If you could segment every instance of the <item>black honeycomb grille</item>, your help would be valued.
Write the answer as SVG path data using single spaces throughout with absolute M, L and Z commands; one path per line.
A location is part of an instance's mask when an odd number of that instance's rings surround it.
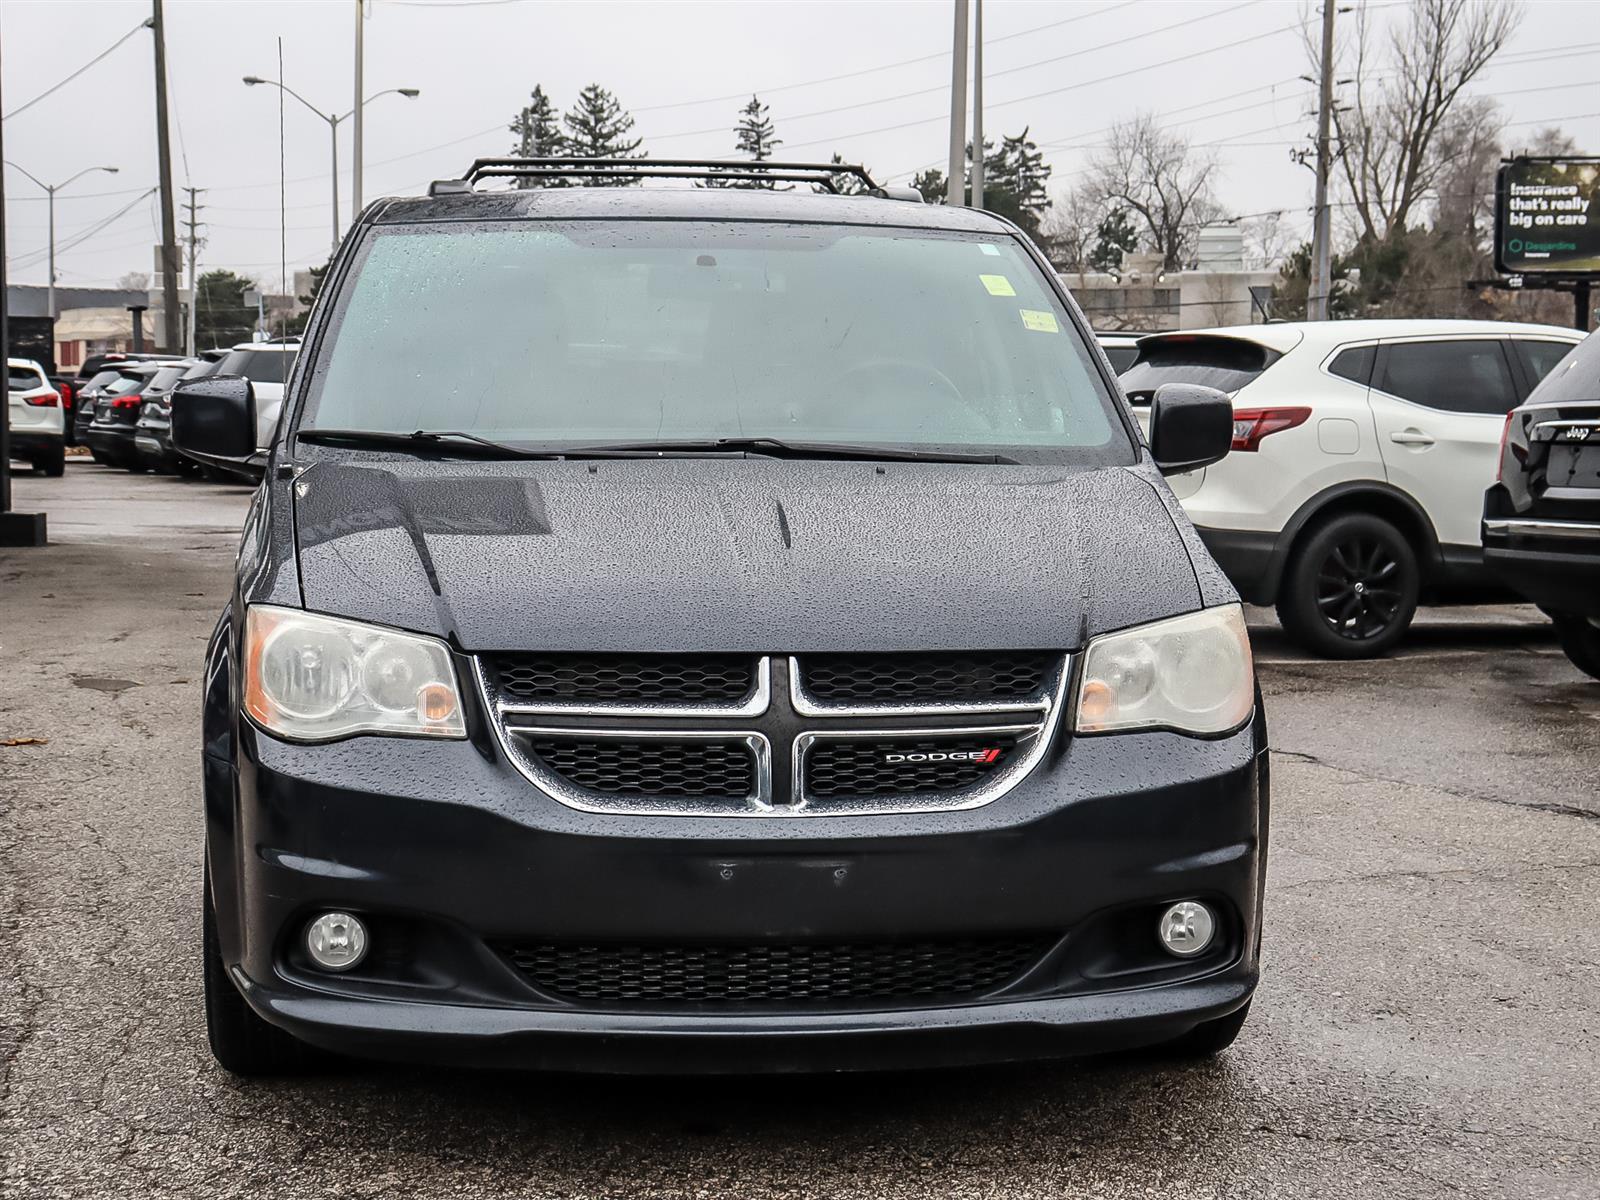
M 1034 698 L 1045 684 L 1056 655 L 1044 652 L 996 652 L 988 653 L 923 653 L 815 655 L 805 657 L 800 663 L 805 689 L 815 701 L 834 706 L 893 704 L 1016 703 Z
M 502 696 L 512 702 L 553 704 L 734 705 L 747 698 L 755 687 L 757 659 L 744 655 L 506 654 L 485 660 Z
M 647 738 L 635 740 L 539 735 L 528 738 L 527 747 L 547 768 L 576 787 L 593 792 L 654 797 L 694 797 L 744 799 L 755 791 L 755 764 L 749 745 L 737 740 Z
M 818 740 L 806 753 L 803 776 L 807 797 L 872 796 L 955 791 L 971 787 L 996 771 L 1010 759 L 1017 745 L 1014 736 L 977 736 L 965 738 L 947 737 L 927 740 L 889 739 L 874 741 Z
M 549 944 L 506 947 L 504 953 L 532 985 L 557 998 L 607 1005 L 670 1004 L 727 1006 L 879 1004 L 926 999 L 954 999 L 986 994 L 1015 979 L 1042 957 L 1054 939 L 1034 935 L 963 940 L 889 943 L 755 943 L 687 945 L 609 945 Z

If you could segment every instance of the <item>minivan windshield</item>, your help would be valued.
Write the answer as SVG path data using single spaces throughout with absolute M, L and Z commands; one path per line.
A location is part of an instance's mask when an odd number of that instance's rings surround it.
M 354 282 L 342 290 L 331 337 L 322 344 L 300 430 L 455 431 L 525 447 L 706 443 L 725 438 L 863 446 L 978 450 L 1030 462 L 1131 463 L 1134 451 L 1082 338 L 1028 254 L 1012 239 L 882 227 L 632 220 L 381 227 L 370 232 Z

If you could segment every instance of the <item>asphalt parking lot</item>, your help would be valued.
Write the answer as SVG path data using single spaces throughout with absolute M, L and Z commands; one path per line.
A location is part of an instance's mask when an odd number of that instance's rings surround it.
M 198 679 L 202 649 L 226 594 L 248 489 L 131 475 L 73 461 L 64 480 L 19 479 L 16 505 L 49 512 L 51 547 L 0 554 L 0 1196 L 431 1197 L 743 1196 L 1600 1197 L 1600 690 L 1562 658 L 1544 619 L 1525 606 L 1427 611 L 1403 650 L 1388 660 L 1340 665 L 1303 659 L 1262 612 L 1252 622 L 1274 746 L 1273 826 L 1263 984 L 1240 1042 L 1215 1062 L 1177 1065 L 1149 1055 L 944 1073 L 762 1080 L 621 1080 L 356 1067 L 307 1081 L 237 1083 L 210 1060 L 200 1013 Z

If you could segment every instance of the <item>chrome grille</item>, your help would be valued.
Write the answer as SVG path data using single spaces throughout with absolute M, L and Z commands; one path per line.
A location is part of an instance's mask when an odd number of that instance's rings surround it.
M 1009 791 L 1039 763 L 1060 720 L 1069 667 L 1064 653 L 1004 651 L 991 653 L 776 656 L 483 655 L 476 670 L 502 748 L 516 768 L 556 800 L 585 811 L 638 815 L 779 816 L 908 813 L 980 807 Z
M 656 706 L 741 704 L 756 687 L 757 656 L 741 655 L 623 655 L 521 654 L 495 656 L 487 660 L 488 670 L 502 694 L 510 700 L 536 704 L 599 705 L 621 703 Z
M 1015 737 L 953 734 L 947 736 L 859 741 L 839 738 L 818 741 L 804 758 L 802 791 L 807 797 L 878 796 L 925 792 L 953 792 L 972 787 L 999 770 L 1016 747 Z
M 819 708 L 857 709 L 864 706 L 973 707 L 1038 705 L 1052 666 L 1061 656 L 1038 652 L 1006 652 L 998 653 L 905 653 L 850 655 L 811 655 L 801 659 L 804 695 Z
M 756 757 L 748 743 L 732 740 L 562 736 L 543 734 L 528 737 L 528 751 L 549 769 L 579 789 L 603 793 L 673 797 L 698 796 L 740 800 L 756 793 Z

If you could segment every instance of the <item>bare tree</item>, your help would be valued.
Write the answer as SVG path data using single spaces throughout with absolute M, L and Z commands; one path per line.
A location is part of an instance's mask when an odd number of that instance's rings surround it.
M 1216 165 L 1212 156 L 1195 153 L 1186 137 L 1162 130 L 1154 114 L 1146 113 L 1111 127 L 1106 147 L 1092 158 L 1083 191 L 1088 202 L 1103 212 L 1121 206 L 1137 218 L 1142 238 L 1162 259 L 1164 270 L 1178 270 L 1191 255 L 1199 228 L 1222 214 L 1212 195 L 1211 181 Z
M 1066 192 L 1058 203 L 1054 204 L 1041 224 L 1039 242 L 1059 271 L 1082 274 L 1090 269 L 1087 261 L 1101 217 L 1098 207 L 1078 188 Z
M 1518 0 L 1412 0 L 1407 21 L 1390 32 L 1387 62 L 1381 71 L 1374 55 L 1367 7 L 1359 9 L 1352 67 L 1343 66 L 1340 72 L 1351 77 L 1350 102 L 1335 107 L 1334 120 L 1340 146 L 1339 171 L 1356 217 L 1360 237 L 1379 242 L 1404 229 L 1417 208 L 1437 193 L 1440 177 L 1457 163 L 1457 155 L 1471 153 L 1471 139 L 1442 137 L 1464 89 L 1508 40 L 1521 13 Z

